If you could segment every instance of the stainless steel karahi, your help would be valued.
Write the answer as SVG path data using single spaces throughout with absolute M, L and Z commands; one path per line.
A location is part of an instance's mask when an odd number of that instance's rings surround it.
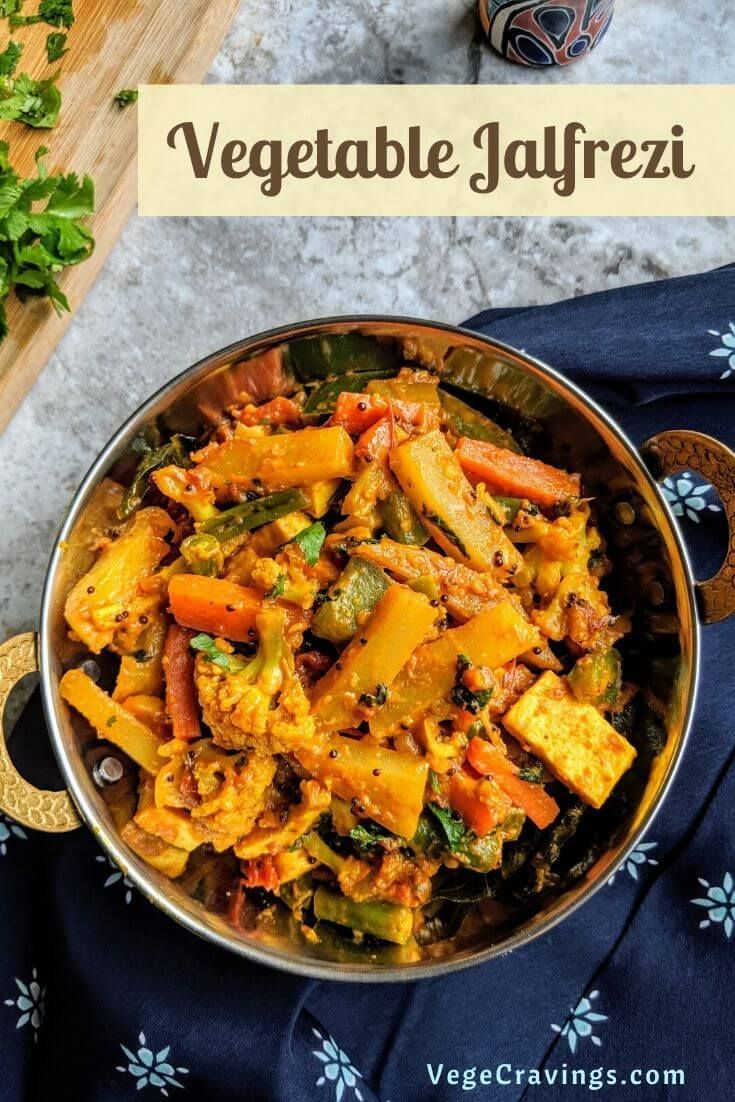
M 36 790 L 16 770 L 0 735 L 0 809 L 26 827 L 51 832 L 71 831 L 84 823 L 144 896 L 183 926 L 216 944 L 258 962 L 303 975 L 353 981 L 390 981 L 433 977 L 499 956 L 540 936 L 582 904 L 615 872 L 651 823 L 670 786 L 687 739 L 697 693 L 700 625 L 720 620 L 735 612 L 735 454 L 723 444 L 695 432 L 680 430 L 660 434 L 638 451 L 593 400 L 551 368 L 516 350 L 459 328 L 408 319 L 371 316 L 314 321 L 253 336 L 210 356 L 168 383 L 123 425 L 100 454 L 75 495 L 56 542 L 47 572 L 38 634 L 17 635 L 0 647 L 0 721 L 13 685 L 38 668 L 49 733 L 68 791 L 52 792 Z M 261 366 L 273 350 L 296 340 L 348 333 L 399 341 L 414 357 L 441 361 L 443 380 L 472 404 L 487 402 L 535 425 L 548 459 L 582 472 L 604 511 L 626 500 L 635 519 L 614 559 L 635 599 L 650 607 L 645 647 L 662 647 L 667 714 L 666 744 L 654 762 L 636 810 L 580 881 L 536 910 L 498 926 L 484 923 L 479 910 L 473 937 L 450 954 L 403 965 L 321 959 L 313 949 L 283 939 L 242 932 L 186 894 L 181 887 L 150 868 L 122 843 L 93 772 L 100 746 L 84 723 L 71 715 L 58 693 L 58 679 L 71 658 L 62 612 L 66 592 L 92 561 L 85 535 L 100 518 L 106 477 L 124 478 L 130 467 L 130 443 L 143 428 L 155 422 L 162 430 L 197 435 L 218 419 L 221 410 L 264 377 Z M 697 471 L 717 488 L 728 514 L 730 537 L 727 559 L 717 576 L 703 583 L 696 582 L 675 521 L 656 480 L 682 469 Z M 652 597 L 649 585 L 653 571 L 657 579 Z

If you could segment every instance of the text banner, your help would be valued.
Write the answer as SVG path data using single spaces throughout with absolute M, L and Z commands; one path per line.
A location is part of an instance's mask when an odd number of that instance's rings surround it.
M 560 215 L 735 215 L 735 85 L 509 86 L 209 85 L 143 87 L 139 104 L 139 207 L 142 215 L 328 216 Z

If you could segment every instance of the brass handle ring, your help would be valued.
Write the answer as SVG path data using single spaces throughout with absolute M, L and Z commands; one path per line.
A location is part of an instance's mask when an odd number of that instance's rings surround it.
M 31 829 L 53 833 L 67 832 L 82 826 L 81 821 L 68 792 L 38 789 L 22 777 L 11 760 L 7 747 L 3 723 L 7 702 L 14 687 L 24 676 L 38 671 L 35 633 L 30 632 L 13 637 L 0 646 L 0 810 L 17 822 Z
M 673 430 L 664 432 L 650 439 L 641 449 L 658 479 L 689 469 L 707 479 L 717 490 L 723 503 L 729 526 L 729 544 L 725 560 L 717 575 L 696 585 L 703 623 L 719 622 L 735 612 L 735 453 L 725 445 L 713 438 L 700 433 L 684 430 Z

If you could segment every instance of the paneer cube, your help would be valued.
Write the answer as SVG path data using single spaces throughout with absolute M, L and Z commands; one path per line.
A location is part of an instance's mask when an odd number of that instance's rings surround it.
M 503 721 L 506 728 L 523 746 L 542 761 L 550 773 L 592 807 L 601 808 L 622 776 L 631 766 L 636 756 L 636 749 L 610 725 L 592 705 L 578 701 L 560 678 L 549 670 L 542 675 L 508 712 Z

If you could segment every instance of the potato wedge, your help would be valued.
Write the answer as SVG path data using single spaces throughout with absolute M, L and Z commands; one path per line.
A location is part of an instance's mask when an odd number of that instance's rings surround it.
M 97 732 L 99 737 L 114 743 L 139 765 L 150 774 L 155 774 L 163 763 L 157 752 L 161 742 L 157 735 L 123 706 L 114 700 L 91 679 L 83 670 L 76 668 L 66 672 L 60 681 L 59 690 L 61 697 L 85 718 Z
M 392 450 L 390 457 L 391 468 L 398 479 L 404 492 L 439 546 L 455 560 L 482 572 L 494 569 L 504 573 L 519 569 L 522 562 L 520 554 L 507 537 L 502 526 L 493 519 L 485 505 L 478 500 L 457 459 L 442 433 L 436 429 L 424 435 L 412 438 Z
M 255 482 L 270 490 L 286 489 L 350 476 L 353 468 L 353 443 L 341 425 L 265 436 L 236 437 L 220 445 L 199 454 L 204 465 L 217 482 L 251 488 Z
M 76 636 L 95 654 L 114 643 L 116 634 L 135 622 L 140 611 L 151 612 L 151 596 L 141 596 L 140 583 L 154 572 L 171 549 L 166 539 L 176 530 L 173 521 L 163 509 L 152 507 L 138 511 L 117 538 L 108 545 L 91 568 L 75 585 L 65 603 L 65 617 Z
M 359 626 L 356 636 L 328 672 L 314 687 L 311 700 L 312 711 L 321 729 L 334 731 L 352 726 L 362 718 L 357 714 L 362 694 L 375 695 L 380 685 L 388 689 L 404 665 L 426 636 L 436 619 L 436 612 L 425 597 L 396 584 L 387 590 L 364 625 Z
M 347 801 L 355 800 L 362 810 L 358 814 L 367 816 L 404 838 L 411 839 L 415 833 L 422 808 L 428 769 L 426 760 L 413 755 L 377 746 L 369 738 L 357 739 L 336 735 L 315 745 L 299 750 L 296 755 L 303 766 L 334 793 Z
M 538 632 L 510 602 L 506 601 L 486 610 L 460 627 L 448 630 L 437 640 L 419 648 L 390 689 L 386 704 L 376 712 L 370 723 L 371 732 L 379 738 L 386 736 L 400 726 L 414 723 L 435 707 L 449 711 L 449 695 L 455 680 L 458 655 L 466 655 L 474 665 L 497 668 L 534 646 L 539 640 Z

